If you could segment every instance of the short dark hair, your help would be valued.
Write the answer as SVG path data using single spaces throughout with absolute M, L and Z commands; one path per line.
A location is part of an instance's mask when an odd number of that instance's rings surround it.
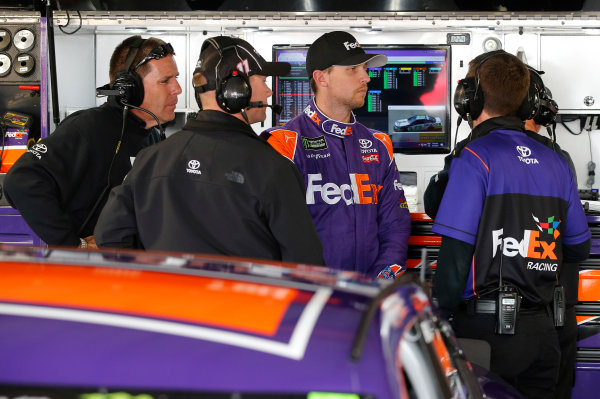
M 109 69 L 110 81 L 111 87 L 113 84 L 117 73 L 125 69 L 125 63 L 132 44 L 137 40 L 142 39 L 140 35 L 135 35 L 126 39 L 116 47 L 111 57 Z M 140 62 L 155 48 L 167 43 L 160 39 L 152 37 L 144 40 L 139 49 L 130 67 L 136 65 Z M 149 69 L 148 62 L 139 67 L 136 71 L 142 78 L 148 73 Z
M 475 77 L 479 82 L 484 94 L 484 109 L 491 113 L 500 115 L 513 116 L 518 114 L 518 110 L 526 95 L 529 87 L 530 81 L 529 71 L 526 65 L 514 55 L 504 52 L 492 56 L 480 63 L 485 54 L 477 57 L 470 62 L 469 70 L 467 77 Z

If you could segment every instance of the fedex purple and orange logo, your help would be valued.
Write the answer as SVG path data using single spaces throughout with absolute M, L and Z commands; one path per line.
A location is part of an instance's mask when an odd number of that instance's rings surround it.
M 555 251 L 556 242 L 547 242 L 540 239 L 540 232 L 533 230 L 524 230 L 523 237 L 520 241 L 515 238 L 503 236 L 503 229 L 499 229 L 492 231 L 493 248 L 492 251 L 492 256 L 495 256 L 499 248 L 502 248 L 502 255 L 512 257 L 519 255 L 524 258 L 545 259 L 549 259 L 556 260 L 557 258 Z
M 343 184 L 339 185 L 330 182 L 323 184 L 321 182 L 323 178 L 321 173 L 315 174 L 307 174 L 308 182 L 306 192 L 306 202 L 308 205 L 315 204 L 317 194 L 327 204 L 332 205 L 337 203 L 342 199 L 347 205 L 360 204 L 378 204 L 378 194 L 382 187 L 381 185 L 371 184 L 369 174 L 349 173 L 350 180 L 350 184 Z
M 555 222 L 554 217 L 548 218 L 548 222 L 540 222 L 538 218 L 533 215 L 532 216 L 539 230 L 523 230 L 523 237 L 520 241 L 512 237 L 504 237 L 503 229 L 499 229 L 492 231 L 492 257 L 495 257 L 499 249 L 502 251 L 502 255 L 509 257 L 521 256 L 523 258 L 532 259 L 535 261 L 527 261 L 527 269 L 543 271 L 556 271 L 558 268 L 558 263 L 552 261 L 557 261 L 556 248 L 556 239 L 560 234 L 557 228 L 561 221 Z M 545 233 L 553 240 L 549 242 L 541 239 L 540 235 Z
M 317 112 L 311 109 L 310 106 L 307 106 L 304 110 L 303 112 L 315 123 L 318 125 L 319 125 L 321 121 L 319 117 Z

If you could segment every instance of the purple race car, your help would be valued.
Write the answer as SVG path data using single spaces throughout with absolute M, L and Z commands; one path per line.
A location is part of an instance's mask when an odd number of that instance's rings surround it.
M 408 273 L 392 283 L 367 281 L 356 274 L 300 265 L 281 265 L 245 259 L 141 252 L 91 252 L 71 250 L 0 247 L 0 397 L 83 398 L 306 398 L 313 399 L 398 398 L 520 398 L 519 394 L 505 384 L 483 376 L 482 369 L 466 361 L 448 324 L 437 317 L 426 294 Z

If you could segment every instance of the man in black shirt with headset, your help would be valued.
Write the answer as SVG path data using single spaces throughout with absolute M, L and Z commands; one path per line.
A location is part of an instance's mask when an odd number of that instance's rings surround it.
M 156 127 L 173 119 L 178 96 L 182 91 L 177 79 L 178 73 L 172 46 L 157 38 L 143 39 L 139 36 L 131 36 L 117 46 L 112 55 L 109 69 L 111 86 L 107 92 L 113 94 L 106 103 L 100 106 L 77 112 L 67 117 L 50 136 L 33 145 L 15 164 L 6 175 L 4 187 L 8 201 L 17 209 L 34 232 L 49 245 L 96 247 L 92 234 L 98 217 L 112 187 L 119 185 L 131 168 L 132 162 L 139 150 L 160 140 L 160 135 Z
M 265 106 L 272 92 L 266 84 L 267 76 L 288 74 L 290 67 L 288 63 L 268 62 L 247 42 L 238 38 L 220 36 L 207 39 L 203 44 L 193 79 L 200 110 L 196 118 L 187 122 L 183 129 L 163 142 L 142 151 L 122 185 L 114 188 L 96 226 L 95 237 L 100 246 L 218 254 L 315 264 L 323 264 L 322 247 L 304 200 L 304 190 L 302 178 L 297 168 L 255 133 L 250 125 L 265 120 Z
M 481 55 L 472 61 L 466 78 L 460 81 L 456 91 L 455 106 L 460 115 L 469 121 L 473 129 L 470 140 L 454 154 L 449 171 L 449 179 L 432 230 L 443 236 L 434 285 L 439 305 L 446 314 L 453 314 L 453 326 L 458 337 L 482 339 L 491 345 L 490 368 L 529 398 L 547 398 L 554 394 L 560 359 L 558 338 L 554 327 L 561 306 L 551 306 L 558 289 L 558 273 L 565 264 L 587 259 L 590 247 L 590 234 L 569 165 L 560 155 L 525 132 L 521 121 L 532 118 L 536 103 L 535 93 L 531 93 L 529 70 L 518 58 L 501 50 Z
M 559 282 L 566 289 L 564 322 L 562 326 L 557 327 L 558 336 L 561 354 L 558 379 L 554 399 L 567 399 L 571 397 L 571 391 L 574 385 L 576 352 L 577 352 L 577 324 L 575 306 L 578 301 L 578 285 L 579 281 L 578 264 L 563 264 L 559 274 Z M 552 98 L 551 90 L 544 84 L 540 75 L 544 73 L 529 67 L 531 97 L 537 98 L 538 103 L 535 108 L 535 114 L 524 122 L 524 132 L 531 138 L 554 150 L 558 154 L 568 163 L 576 183 L 577 179 L 574 165 L 568 152 L 562 150 L 556 142 L 555 133 L 555 121 L 558 111 L 558 105 Z M 452 159 L 471 139 L 467 138 L 457 144 L 455 150 L 445 158 L 444 169 L 432 177 L 424 195 L 424 200 L 426 213 L 433 219 L 435 219 L 448 179 L 448 172 Z M 549 138 L 538 134 L 543 126 L 548 130 Z

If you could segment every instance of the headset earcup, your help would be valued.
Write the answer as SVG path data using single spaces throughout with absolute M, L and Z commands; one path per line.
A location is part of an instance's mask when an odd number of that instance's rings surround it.
M 519 118 L 524 121 L 529 119 L 533 119 L 538 113 L 540 105 L 540 100 L 539 93 L 538 89 L 533 82 L 529 84 L 529 88 L 524 99 L 519 108 L 518 113 Z
M 547 126 L 555 121 L 558 111 L 558 106 L 556 102 L 548 95 L 545 92 L 541 97 L 539 110 L 534 118 L 534 122 L 539 125 L 543 126 Z
M 142 80 L 138 73 L 134 71 L 128 70 L 118 72 L 115 77 L 115 81 L 112 87 L 116 90 L 120 90 L 124 93 L 116 98 L 120 103 L 124 103 L 139 107 L 142 103 L 144 98 L 144 89 Z
M 474 120 L 478 118 L 483 110 L 484 106 L 484 93 L 482 88 L 480 84 L 476 83 L 473 77 L 473 84 L 475 87 L 468 93 L 472 93 L 472 98 L 470 107 L 471 113 L 471 118 Z
M 474 77 L 469 77 L 459 81 L 455 91 L 454 102 L 454 107 L 458 114 L 466 121 L 468 113 L 472 119 L 476 119 L 481 113 L 483 109 L 483 93 L 481 89 L 477 87 L 476 81 Z
M 235 71 L 217 84 L 216 95 L 217 101 L 220 107 L 225 111 L 232 114 L 238 113 L 249 105 L 252 93 L 251 85 L 247 76 L 236 71 Z

